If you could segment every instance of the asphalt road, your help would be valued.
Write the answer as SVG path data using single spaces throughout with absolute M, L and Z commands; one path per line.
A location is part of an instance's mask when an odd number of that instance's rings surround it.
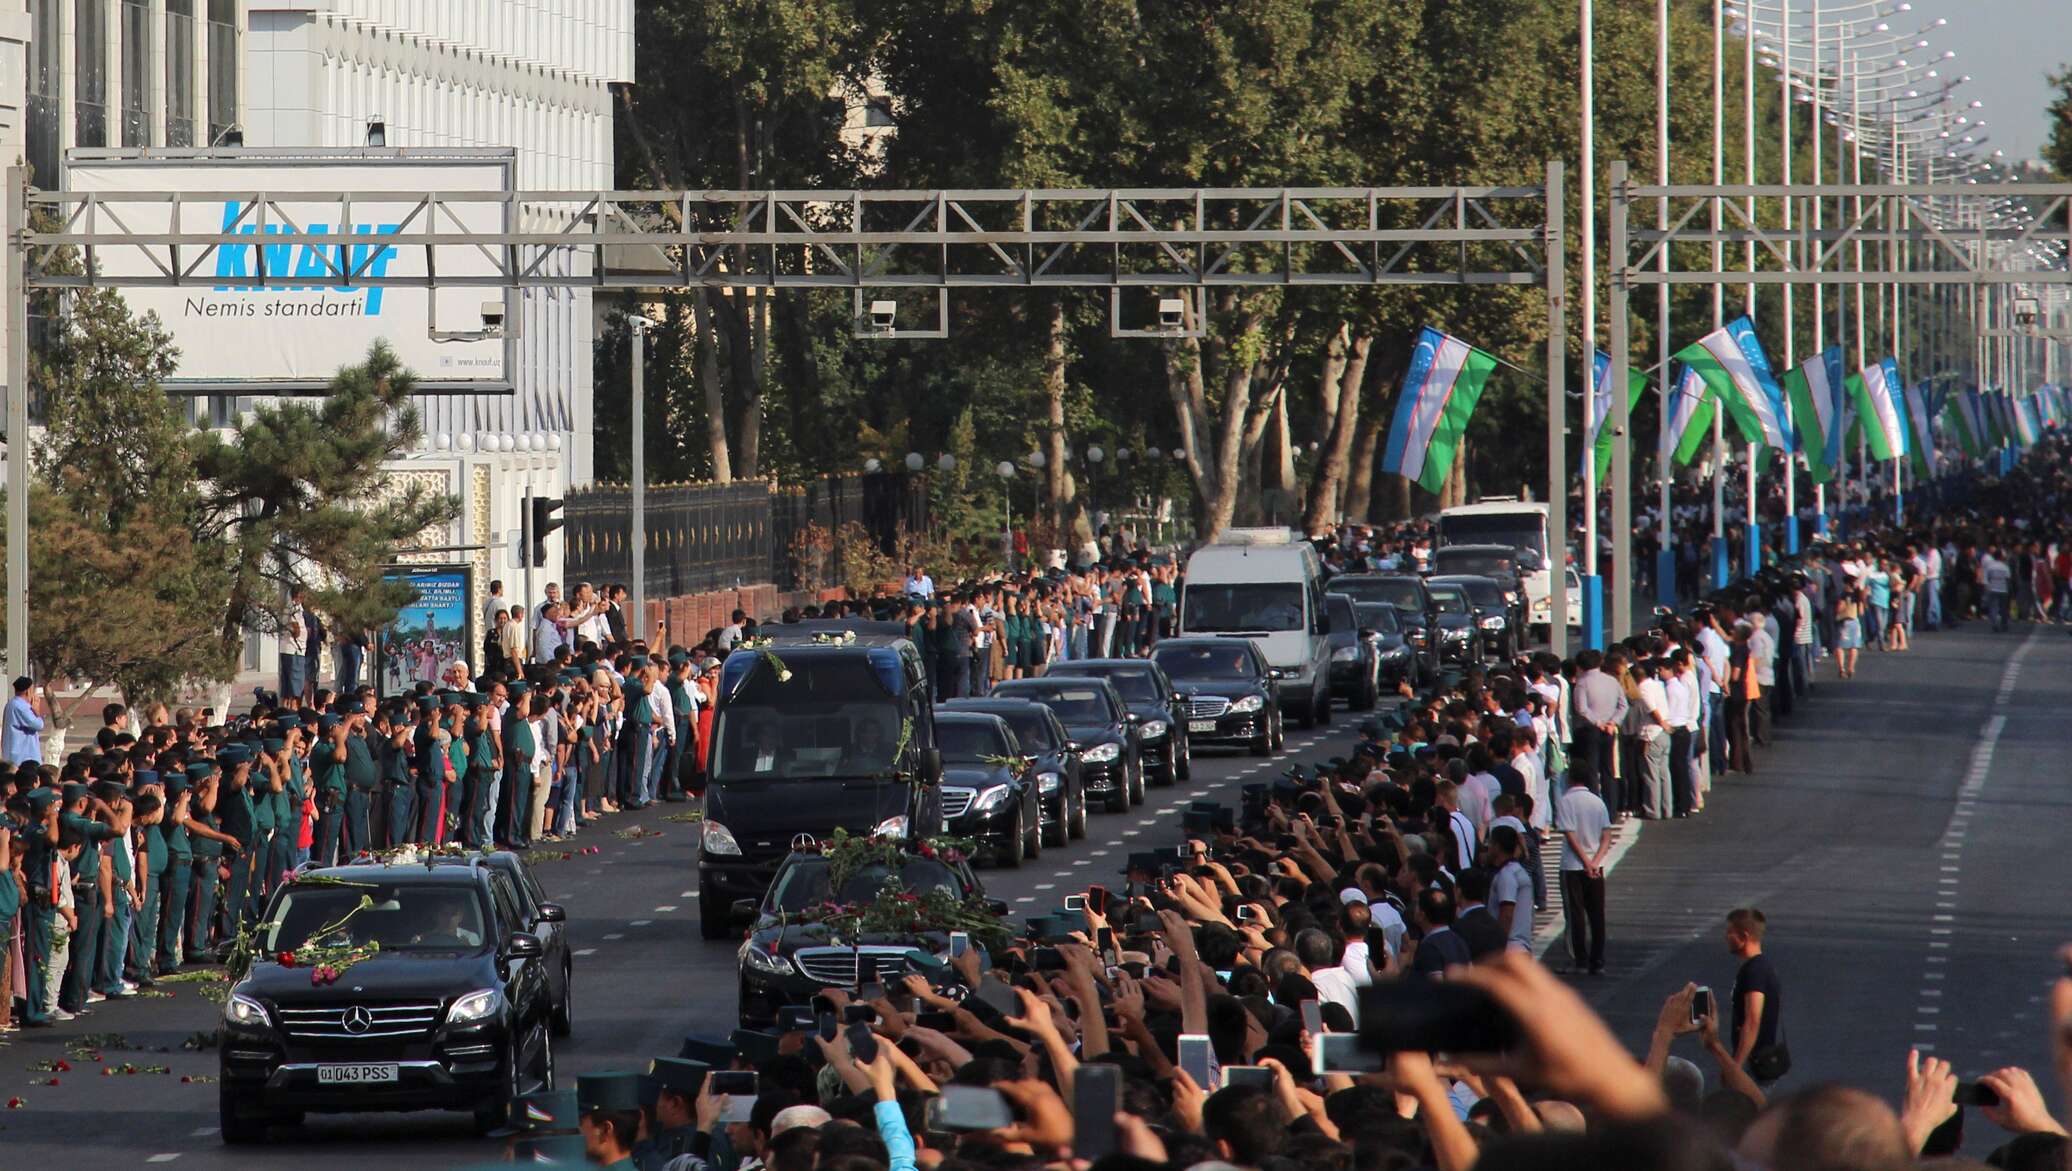
M 172 998 L 98 1004 L 92 1015 L 54 1029 L 12 1034 L 0 1047 L 0 1101 L 19 1096 L 22 1108 L 0 1111 L 0 1169 L 45 1166 L 75 1171 L 167 1165 L 177 1169 L 293 1166 L 299 1171 L 362 1171 L 377 1160 L 426 1169 L 458 1166 L 495 1155 L 496 1144 L 474 1138 L 467 1117 L 459 1114 L 312 1115 L 301 1129 L 276 1129 L 266 1147 L 227 1149 L 218 1137 L 216 1086 L 179 1078 L 214 1076 L 215 1053 L 181 1051 L 182 1040 L 216 1026 L 219 1011 L 188 984 L 164 984 Z M 688 1032 L 723 1037 L 736 1025 L 735 945 L 698 939 L 692 825 L 662 819 L 692 807 L 659 805 L 645 812 L 607 817 L 586 830 L 580 842 L 601 847 L 597 855 L 543 863 L 536 870 L 549 896 L 567 906 L 577 994 L 574 1034 L 557 1045 L 558 1076 L 567 1085 L 580 1072 L 643 1065 L 649 1056 L 672 1055 Z M 1271 775 L 1292 760 L 1312 761 L 1345 752 L 1357 721 L 1342 713 L 1330 728 L 1307 733 L 1290 726 L 1287 753 L 1268 761 L 1234 750 L 1197 750 L 1191 783 L 1147 790 L 1147 803 L 1124 814 L 1090 813 L 1088 838 L 1044 853 L 1017 871 L 982 870 L 988 894 L 1008 900 L 1018 915 L 1044 909 L 1093 881 L 1114 882 L 1129 850 L 1180 842 L 1177 809 L 1198 796 L 1236 800 L 1238 784 Z M 106 1065 L 166 1066 L 170 1072 L 101 1075 L 100 1066 L 66 1049 L 88 1034 L 110 1034 L 98 1052 Z M 63 1059 L 74 1068 L 56 1075 L 35 1067 Z M 619 837 L 635 826 L 662 836 Z
M 1636 1051 L 1644 1045 L 1662 997 L 1689 978 L 1727 994 L 1735 969 L 1718 936 L 1725 910 L 1750 903 L 1765 909 L 1787 1000 L 1786 1030 L 1797 1064 L 1785 1087 L 1841 1078 L 1897 1098 L 1907 1046 L 1931 1046 L 1969 1076 L 2012 1062 L 2049 1074 L 2042 996 L 2052 975 L 2069 858 L 2051 836 L 2069 802 L 2060 778 L 2071 730 L 2060 714 L 2072 701 L 2072 641 L 2056 628 L 1994 636 L 1978 627 L 1921 638 L 1909 655 L 1868 654 L 1858 679 L 1843 686 L 1826 666 L 1811 706 L 1780 727 L 1755 776 L 1725 779 L 1699 819 L 1649 825 L 1610 879 L 1610 973 L 1582 987 Z M 14 1035 L 0 1051 L 0 1098 L 20 1096 L 25 1107 L 0 1113 L 0 1165 L 85 1170 L 147 1166 L 361 1170 L 379 1158 L 430 1168 L 461 1165 L 490 1153 L 459 1115 L 317 1116 L 261 1149 L 225 1149 L 215 1133 L 215 1086 L 178 1079 L 214 1074 L 214 1054 L 178 1051 L 184 1037 L 215 1026 L 216 1009 L 183 985 L 172 999 L 101 1005 L 93 1016 L 61 1029 Z M 684 1033 L 725 1034 L 735 1019 L 733 946 L 697 939 L 690 825 L 660 820 L 679 805 L 600 821 L 585 836 L 603 852 L 539 868 L 549 894 L 569 906 L 579 992 L 575 1036 L 558 1049 L 562 1078 L 673 1052 Z M 1129 850 L 1178 841 L 1175 809 L 1198 795 L 1235 799 L 1236 785 L 1285 766 L 1342 752 L 1353 722 L 1344 717 L 1323 733 L 1290 732 L 1290 754 L 1274 761 L 1198 752 L 1193 783 L 1150 791 L 1151 802 L 1126 814 L 1093 814 L 1088 837 L 1012 872 L 984 871 L 988 891 L 1027 913 L 1093 880 L 1112 880 Z M 107 1063 L 167 1064 L 170 1074 L 105 1075 L 64 1048 L 86 1032 L 120 1035 L 100 1050 Z M 1976 1118 L 1968 1147 L 1981 1152 L 2000 1140 L 1992 1125 Z M 33 1065 L 61 1057 L 75 1066 L 51 1087 Z M 661 837 L 617 838 L 636 823 Z

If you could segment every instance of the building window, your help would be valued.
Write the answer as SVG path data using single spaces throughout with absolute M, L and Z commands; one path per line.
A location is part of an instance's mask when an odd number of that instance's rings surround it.
M 126 147 L 147 147 L 152 145 L 150 58 L 152 41 L 150 27 L 151 15 L 148 0 L 123 0 L 120 8 L 122 68 L 122 145 Z
M 62 149 L 62 117 L 61 0 L 31 0 L 32 27 L 27 76 L 27 160 L 32 170 L 32 181 L 46 189 L 59 186 L 60 160 Z
M 106 63 L 108 34 L 103 0 L 76 0 L 74 21 L 76 95 L 75 99 L 76 145 L 80 147 L 104 147 L 108 145 L 108 119 Z
M 195 113 L 194 72 L 196 43 L 195 0 L 166 0 L 165 89 L 165 122 L 164 143 L 170 147 L 195 147 Z
M 209 0 L 208 15 L 209 57 L 208 61 L 209 123 L 209 139 L 211 146 L 219 141 L 225 132 L 238 125 L 239 90 L 237 0 Z

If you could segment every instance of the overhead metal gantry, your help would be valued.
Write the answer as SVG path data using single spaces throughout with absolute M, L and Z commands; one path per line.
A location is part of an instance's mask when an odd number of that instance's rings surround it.
M 1651 185 L 1632 183 L 1626 161 L 1611 163 L 1609 191 L 1609 351 L 1618 362 L 1632 351 L 1628 304 L 1632 289 L 1668 285 L 1970 287 L 2072 284 L 2063 257 L 2072 253 L 2072 227 L 2063 219 L 2072 202 L 2072 184 L 1966 181 L 1929 184 Z M 1613 638 L 1632 633 L 1630 405 L 1625 395 L 1612 395 L 1614 544 Z M 1714 263 L 1714 243 L 1754 248 L 1763 263 L 1739 270 Z M 2012 200 L 2023 202 L 2034 213 L 2023 222 L 1995 222 L 1975 209 Z M 2017 255 L 2046 245 L 2056 253 L 2055 267 L 2017 267 Z M 1636 210 L 1654 211 L 1658 201 L 1668 202 L 1667 228 L 1637 226 Z M 1810 211 L 1816 201 L 1828 205 L 1827 227 L 1814 228 Z M 1792 213 L 1777 220 L 1748 210 L 1788 206 Z M 1857 365 L 1865 361 L 1859 325 Z M 1847 215 L 1831 214 L 1846 201 Z M 1678 267 L 1679 259 L 1702 262 Z
M 1549 162 L 1542 186 L 936 190 L 353 192 L 320 195 L 253 190 L 91 192 L 30 190 L 22 167 L 6 173 L 8 437 L 27 435 L 27 306 L 31 290 L 215 287 L 218 249 L 252 250 L 240 287 L 303 286 L 664 291 L 698 289 L 851 289 L 860 337 L 944 337 L 950 289 L 1107 288 L 1116 335 L 1173 339 L 1200 335 L 1207 319 L 1206 293 L 1217 288 L 1426 285 L 1538 287 L 1547 292 L 1547 401 L 1550 420 L 1566 420 L 1562 167 Z M 11 445 L 8 463 L 8 671 L 27 671 L 27 459 Z M 336 204 L 332 225 L 352 225 L 354 204 L 407 205 L 395 231 L 311 233 L 284 210 Z M 927 328 L 902 328 L 896 301 L 864 302 L 869 290 L 932 290 L 937 312 Z M 221 209 L 231 202 L 244 208 L 236 222 L 193 231 L 138 231 L 131 223 L 182 223 L 181 204 Z M 1564 426 L 1548 427 L 1549 500 L 1556 531 L 1565 530 Z M 254 235 L 318 260 L 324 271 L 271 271 Z M 512 212 L 503 231 L 467 230 L 487 203 Z M 1566 632 L 1566 591 L 1552 590 L 1552 633 L 1559 650 Z M 372 261 L 382 248 L 401 258 L 383 268 Z

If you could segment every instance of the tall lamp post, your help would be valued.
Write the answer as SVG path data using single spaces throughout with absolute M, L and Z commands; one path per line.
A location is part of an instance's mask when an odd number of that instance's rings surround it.
M 638 641 L 645 635 L 645 551 L 646 540 L 645 507 L 644 372 L 646 340 L 656 323 L 647 317 L 635 315 L 628 318 L 631 367 L 630 429 L 631 433 L 630 480 L 631 532 L 629 538 L 631 611 L 628 629 L 629 638 Z M 525 552 L 529 565 L 532 551 L 529 547 Z
M 1002 460 L 996 465 L 995 470 L 1002 482 L 1004 518 L 1003 531 L 1003 550 L 1010 575 L 1015 571 L 1015 559 L 1013 543 L 1011 485 L 1016 472 L 1012 461 Z

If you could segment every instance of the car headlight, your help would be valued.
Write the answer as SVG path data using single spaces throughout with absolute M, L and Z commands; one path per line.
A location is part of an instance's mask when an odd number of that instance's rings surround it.
M 265 1007 L 257 1001 L 241 994 L 234 993 L 227 998 L 224 1007 L 224 1019 L 229 1024 L 253 1027 L 265 1027 L 268 1023 L 268 1016 Z
M 1292 677 L 1295 673 L 1292 669 L 1277 667 L 1271 667 L 1269 670 L 1269 677 L 1275 679 L 1283 679 Z
M 1515 603 L 1518 597 L 1517 592 L 1506 590 L 1503 595 L 1507 603 Z
M 905 815 L 897 815 L 883 820 L 874 828 L 872 836 L 902 840 L 907 836 L 908 821 Z
M 1260 711 L 1263 707 L 1264 701 L 1263 697 L 1258 695 L 1247 695 L 1237 699 L 1230 704 L 1229 711 L 1237 713 L 1247 713 Z
M 755 971 L 774 976 L 786 976 L 793 974 L 793 967 L 789 959 L 781 955 L 761 949 L 751 939 L 743 943 L 738 956 L 743 966 Z
M 1092 746 L 1083 753 L 1083 760 L 1089 763 L 1106 763 L 1118 760 L 1121 754 L 1121 746 L 1116 743 L 1110 742 Z
M 1048 793 L 1056 791 L 1061 787 L 1063 778 L 1060 773 L 1052 771 L 1045 771 L 1037 774 L 1039 793 Z
M 1392 660 L 1407 657 L 1410 652 L 1408 646 L 1398 645 L 1387 649 L 1383 653 L 1384 658 Z
M 1406 637 L 1409 642 L 1413 644 L 1422 644 L 1426 639 L 1426 633 L 1423 628 L 1413 627 L 1406 631 Z
M 504 998 L 500 990 L 492 988 L 479 990 L 459 997 L 447 1011 L 447 1024 L 463 1024 L 487 1020 L 497 1015 L 503 1006 Z
M 1505 623 L 1504 617 L 1492 615 L 1484 618 L 1480 620 L 1480 626 L 1484 629 L 1500 629 L 1504 627 Z
M 996 809 L 1004 804 L 1011 791 L 1008 786 L 996 785 L 982 790 L 973 802 L 973 810 L 979 812 L 986 812 Z
M 1169 726 L 1164 720 L 1150 720 L 1141 725 L 1142 735 L 1147 739 L 1156 739 L 1164 737 L 1169 730 Z
M 1332 662 L 1356 662 L 1359 657 L 1359 647 L 1355 645 L 1342 648 L 1332 652 Z
M 1471 632 L 1464 628 L 1447 628 L 1441 636 L 1448 641 L 1465 641 L 1469 636 Z
M 740 856 L 742 852 L 735 838 L 724 825 L 715 821 L 708 820 L 703 822 L 702 839 L 702 852 L 708 855 L 723 855 Z

